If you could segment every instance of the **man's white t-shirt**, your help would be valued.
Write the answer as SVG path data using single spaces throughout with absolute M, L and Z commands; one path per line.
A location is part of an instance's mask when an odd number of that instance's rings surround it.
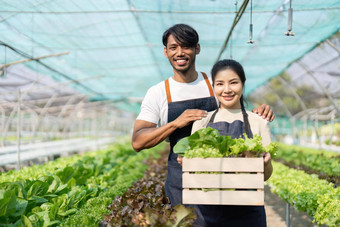
M 168 104 L 165 87 L 165 82 L 163 81 L 148 89 L 141 106 L 141 111 L 136 120 L 142 120 L 157 124 L 160 126 L 164 125 L 168 123 Z M 186 100 L 210 97 L 209 89 L 203 77 L 202 73 L 198 73 L 198 78 L 194 81 L 190 83 L 183 83 L 175 81 L 172 77 L 169 80 L 169 85 L 172 102 L 182 101 Z M 207 76 L 211 84 L 211 76 L 207 75 Z

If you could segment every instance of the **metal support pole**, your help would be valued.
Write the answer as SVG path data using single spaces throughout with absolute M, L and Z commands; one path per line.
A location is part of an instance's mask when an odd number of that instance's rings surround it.
M 297 139 L 297 134 L 296 125 L 295 118 L 293 117 L 291 118 L 292 126 L 293 141 L 294 146 L 295 145 L 297 144 L 298 137 Z
M 318 132 L 318 126 L 319 124 L 318 125 L 317 111 L 315 114 L 314 125 L 314 127 L 315 129 L 318 142 L 319 143 L 318 148 L 321 149 L 321 140 L 320 136 Z
M 1 111 L 1 132 L 3 132 L 5 128 L 5 115 L 6 113 L 4 109 L 0 107 Z M 1 142 L 1 146 L 3 147 L 5 146 L 4 141 L 4 139 L 2 139 Z
M 94 124 L 95 128 L 95 135 L 96 151 L 100 150 L 99 149 L 98 142 L 98 117 L 97 108 L 94 113 L 94 117 L 95 125 Z
M 36 127 L 38 120 L 37 114 L 32 114 L 31 112 L 31 129 L 32 127 L 31 136 L 30 143 L 33 143 L 35 139 L 36 129 Z
M 335 117 L 335 112 L 333 112 L 331 118 L 331 124 L 330 139 L 329 137 L 330 142 L 330 146 L 333 147 L 333 139 L 334 131 Z
M 16 112 L 17 108 L 13 107 L 13 108 L 8 118 L 7 117 L 7 121 L 3 129 L 2 134 L 2 143 L 5 144 L 5 141 L 7 134 L 8 131 L 11 123 L 10 123 L 12 119 L 13 119 Z
M 286 226 L 289 227 L 290 227 L 290 205 L 287 201 L 286 203 Z
M 22 126 L 21 121 L 21 93 L 19 88 L 18 93 L 18 102 L 17 119 L 17 164 L 16 169 L 19 170 L 20 170 L 21 166 L 20 155 L 20 151 L 21 133 Z
M 308 135 L 308 116 L 306 116 L 304 120 L 304 142 L 307 143 L 310 141 L 307 141 Z

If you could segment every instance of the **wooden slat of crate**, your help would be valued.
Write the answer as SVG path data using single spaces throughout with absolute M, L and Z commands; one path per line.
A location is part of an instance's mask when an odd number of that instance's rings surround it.
M 191 190 L 183 190 L 183 204 L 194 204 L 217 205 L 264 205 L 264 191 L 213 191 Z
M 183 158 L 183 171 L 190 171 L 194 172 L 203 171 L 210 171 L 233 172 L 264 172 L 263 165 L 263 158 L 205 158 L 207 159 L 199 158 L 193 158 L 189 159 L 187 158 Z
M 231 188 L 254 189 L 264 189 L 264 178 L 263 174 L 195 174 L 183 173 L 183 188 Z

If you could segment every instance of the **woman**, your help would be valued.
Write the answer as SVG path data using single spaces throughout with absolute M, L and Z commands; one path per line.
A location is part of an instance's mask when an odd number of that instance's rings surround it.
M 242 137 L 245 132 L 250 139 L 255 134 L 262 136 L 262 142 L 264 146 L 268 145 L 271 141 L 270 136 L 270 131 L 266 120 L 251 112 L 245 110 L 243 100 L 243 91 L 246 79 L 243 67 L 237 61 L 228 59 L 217 62 L 213 67 L 211 72 L 215 95 L 219 102 L 219 107 L 214 111 L 209 112 L 207 117 L 193 123 L 192 133 L 202 128 L 211 127 L 217 129 L 221 135 L 228 135 L 234 138 Z M 234 226 L 241 227 L 245 226 L 258 227 L 262 227 L 266 226 L 266 218 L 264 206 L 232 206 L 210 205 L 198 205 L 198 217 L 197 224 L 205 226 Z M 272 167 L 270 153 L 264 153 L 264 179 L 268 180 L 272 173 Z

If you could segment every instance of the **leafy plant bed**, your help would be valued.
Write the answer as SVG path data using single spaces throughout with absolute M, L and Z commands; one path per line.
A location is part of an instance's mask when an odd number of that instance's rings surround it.
M 60 226 L 79 226 L 79 223 L 82 223 L 82 226 L 98 226 L 103 217 L 103 214 L 108 214 L 109 212 L 106 208 L 112 201 L 115 196 L 120 195 L 127 191 L 130 186 L 137 180 L 143 177 L 145 171 L 148 167 L 146 160 L 149 158 L 156 159 L 160 157 L 160 152 L 165 149 L 165 144 L 161 144 L 156 147 L 149 149 L 143 151 L 138 153 L 129 148 L 132 153 L 128 155 L 126 160 L 119 166 L 114 168 L 113 173 L 115 171 L 114 178 L 107 174 L 104 181 L 101 180 L 105 187 L 103 189 L 96 197 L 88 200 L 84 206 L 79 209 L 77 213 L 69 217 L 62 222 Z
M 95 151 L 87 152 L 83 154 L 76 154 L 66 157 L 61 157 L 47 163 L 35 163 L 31 165 L 24 166 L 19 170 L 12 169 L 6 172 L 0 172 L 0 183 L 5 182 L 11 182 L 29 179 L 37 180 L 40 176 L 45 175 L 53 174 L 59 170 L 64 168 L 69 165 L 73 165 L 75 163 L 79 161 L 84 162 L 85 160 L 89 162 L 95 159 L 95 157 L 99 155 L 101 156 L 110 152 L 116 149 L 117 144 L 125 143 L 121 141 L 115 145 L 111 145 L 111 146 L 104 150 Z
M 290 167 L 295 168 L 294 165 L 295 165 L 297 169 L 302 169 L 309 173 L 314 173 L 320 175 L 321 179 L 329 179 L 329 181 L 337 184 L 339 183 L 340 169 L 340 157 L 339 153 L 324 150 L 320 150 L 309 148 L 293 145 L 288 145 L 280 143 L 279 146 L 279 151 L 274 159 L 276 159 Z
M 315 174 L 317 175 L 319 179 L 327 180 L 329 182 L 334 184 L 334 187 L 338 187 L 340 184 L 340 176 L 338 175 L 329 175 L 325 173 L 318 170 L 313 169 L 302 164 L 297 165 L 293 162 L 289 162 L 281 158 L 278 158 L 274 160 L 283 164 L 288 167 L 299 170 L 302 170 L 308 174 Z
M 107 207 L 111 211 L 109 215 L 104 215 L 105 219 L 100 224 L 100 226 L 191 226 L 196 217 L 192 209 L 180 205 L 173 207 L 170 206 L 164 192 L 164 183 L 166 179 L 167 156 L 168 152 L 163 154 L 162 158 L 158 160 L 152 159 L 148 160 L 148 169 L 145 173 L 143 178 L 139 180 L 134 184 L 121 196 L 116 196 L 112 203 Z
M 69 217 L 79 212 L 79 209 L 88 204 L 87 201 L 98 202 L 97 197 L 105 195 L 111 198 L 125 190 L 137 179 L 141 177 L 143 172 L 147 166 L 143 165 L 143 161 L 152 155 L 156 155 L 162 146 L 147 150 L 143 153 L 136 153 L 131 147 L 131 143 L 126 143 L 117 144 L 111 149 L 97 152 L 93 157 L 85 156 L 70 164 L 66 161 L 66 165 L 60 163 L 63 168 L 42 168 L 42 172 L 36 173 L 29 170 L 25 171 L 26 175 L 19 175 L 14 172 L 7 174 L 9 181 L 0 183 L 0 225 L 13 225 L 39 226 L 60 225 Z M 107 189 L 117 184 L 114 191 Z M 123 180 L 121 176 L 127 177 Z
M 306 212 L 311 216 L 318 225 L 325 224 L 331 226 L 340 226 L 340 188 L 334 188 L 333 184 L 326 181 L 318 179 L 315 175 L 310 175 L 302 171 L 290 168 L 278 162 L 273 162 L 273 166 L 274 170 L 271 178 L 267 181 L 267 185 L 269 185 L 271 191 L 281 197 L 285 201 L 291 204 L 296 210 Z

